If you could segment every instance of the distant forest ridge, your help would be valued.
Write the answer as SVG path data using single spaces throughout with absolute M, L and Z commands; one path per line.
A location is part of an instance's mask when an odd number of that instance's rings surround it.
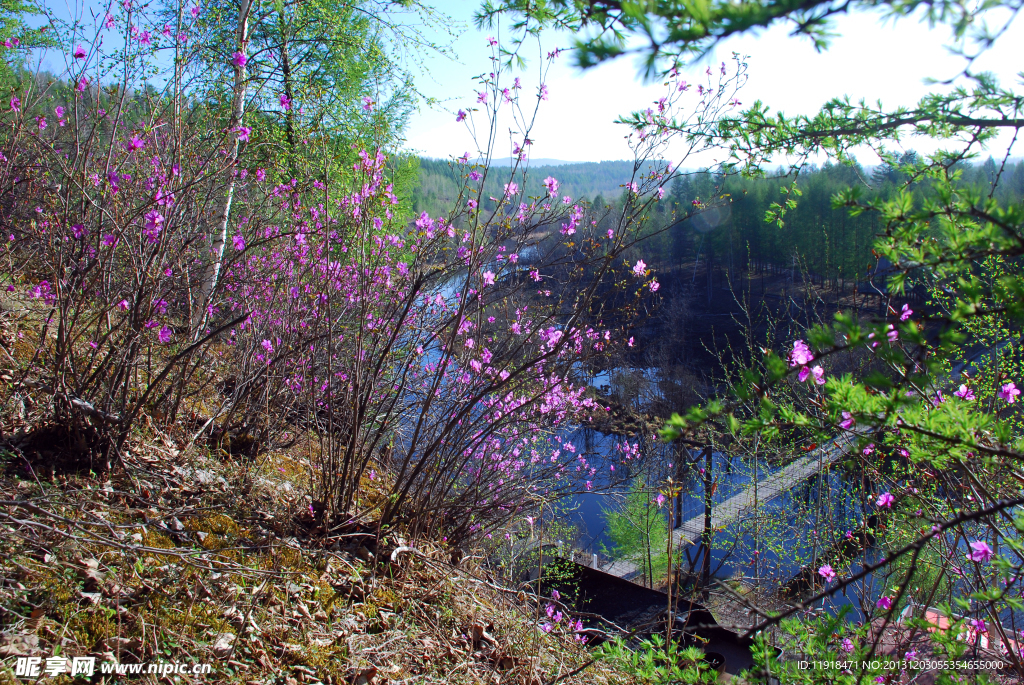
M 526 195 L 545 195 L 542 183 L 550 175 L 559 181 L 559 195 L 592 200 L 598 195 L 609 201 L 619 196 L 624 186 L 634 178 L 635 166 L 633 161 L 614 161 L 563 163 L 556 165 L 538 164 L 539 160 L 531 160 L 529 166 L 518 168 L 516 182 L 522 186 L 524 174 Z M 420 158 L 419 184 L 413 192 L 412 205 L 416 214 L 426 211 L 432 216 L 448 213 L 457 198 L 460 185 L 457 174 L 468 173 L 468 168 L 460 165 L 451 166 L 448 161 Z M 497 195 L 510 180 L 510 166 L 506 158 L 503 163 L 495 159 L 487 177 L 484 195 Z M 658 162 L 646 162 L 636 174 L 641 175 L 662 164 Z
M 920 207 L 932 193 L 930 181 L 911 180 L 899 166 L 879 165 L 869 169 L 827 164 L 805 169 L 799 176 L 800 197 L 781 225 L 766 220 L 773 206 L 789 197 L 783 191 L 789 182 L 783 178 L 761 178 L 725 177 L 705 171 L 682 173 L 669 182 L 663 198 L 654 200 L 646 212 L 648 240 L 630 259 L 642 258 L 654 268 L 676 267 L 696 260 L 734 273 L 737 268 L 792 267 L 799 259 L 811 273 L 838 282 L 858 278 L 874 263 L 871 250 L 881 226 L 879 215 L 870 211 L 852 217 L 845 207 L 832 207 L 832 197 L 850 186 L 862 186 L 863 200 L 887 200 L 908 189 L 915 207 Z M 559 195 L 589 202 L 598 207 L 610 206 L 610 210 L 597 217 L 599 229 L 611 228 L 610 219 L 620 214 L 627 199 L 623 186 L 634 176 L 634 163 L 625 161 L 530 167 L 526 183 L 526 196 L 544 196 L 543 181 L 549 175 L 559 180 Z M 990 158 L 957 164 L 960 175 L 959 187 L 983 200 L 1001 176 L 992 198 L 1003 208 L 1024 201 L 1024 162 L 1014 161 L 1003 165 Z M 426 210 L 432 217 L 447 216 L 457 204 L 461 175 L 471 173 L 468 167 L 435 160 L 420 160 L 419 185 L 412 193 L 411 204 L 417 215 Z M 496 204 L 488 198 L 503 195 L 503 185 L 511 180 L 509 167 L 489 169 L 481 208 L 492 212 Z M 904 154 L 902 163 L 913 162 L 914 152 Z M 653 163 L 643 166 L 636 175 L 649 171 Z M 698 209 L 708 204 L 719 205 L 704 212 Z M 522 186 L 522 173 L 517 171 L 515 182 Z M 684 221 L 677 220 L 696 210 L 696 215 Z M 715 197 L 728 197 L 724 205 L 715 201 Z

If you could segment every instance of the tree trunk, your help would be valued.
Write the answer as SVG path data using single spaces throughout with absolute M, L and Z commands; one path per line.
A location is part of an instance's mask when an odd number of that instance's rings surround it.
M 198 337 L 201 333 L 203 323 L 208 315 L 209 307 L 220 277 L 230 214 L 236 182 L 235 171 L 239 153 L 239 127 L 243 119 L 246 91 L 246 69 L 244 65 L 235 65 L 232 108 L 228 128 L 231 144 L 229 159 L 229 170 L 230 176 L 224 199 L 218 214 L 218 225 L 213 234 L 211 248 L 211 260 L 204 273 L 201 296 L 198 303 L 199 307 L 193 316 L 193 334 Z M 236 31 L 236 50 L 245 55 L 248 39 L 248 23 L 251 4 L 251 0 L 241 0 Z

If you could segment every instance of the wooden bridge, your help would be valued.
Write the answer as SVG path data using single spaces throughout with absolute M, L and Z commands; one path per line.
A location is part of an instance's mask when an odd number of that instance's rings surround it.
M 764 504 L 794 487 L 844 456 L 855 443 L 858 436 L 852 432 L 837 438 L 827 446 L 821 447 L 796 460 L 774 473 L 768 475 L 731 498 L 712 506 L 711 529 L 717 530 L 745 517 L 758 505 Z M 677 550 L 682 544 L 690 545 L 699 541 L 705 527 L 705 517 L 703 512 L 698 516 L 685 521 L 672 531 L 673 545 Z M 632 578 L 641 572 L 640 568 L 628 560 L 616 560 L 602 566 L 600 570 L 625 579 Z

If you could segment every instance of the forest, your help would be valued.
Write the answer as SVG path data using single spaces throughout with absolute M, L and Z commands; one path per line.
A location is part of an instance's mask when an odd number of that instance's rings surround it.
M 452 96 L 476 101 L 450 113 L 455 124 L 479 124 L 474 151 L 442 160 L 417 157 L 405 141 L 414 116 L 439 102 L 423 95 L 417 59 L 453 60 L 458 23 L 427 0 L 123 0 L 105 3 L 0 2 L 0 654 L 3 682 L 218 682 L 239 684 L 556 683 L 1013 683 L 1024 677 L 1024 426 L 1020 383 L 1024 384 L 1024 165 L 1015 146 L 1024 122 L 1024 97 L 974 64 L 999 41 L 1012 40 L 1019 4 L 768 2 L 621 3 L 610 0 L 484 0 L 475 11 L 481 74 Z M 780 24 L 825 52 L 843 13 L 868 10 L 955 30 L 948 46 L 964 70 L 910 107 L 835 98 L 813 113 L 786 116 L 764 101 L 740 106 L 752 70 L 741 52 L 720 60 L 722 42 Z M 543 66 L 565 59 L 581 71 L 633 54 L 663 97 L 618 119 L 633 160 L 530 166 L 537 110 L 550 105 L 546 70 L 524 71 L 525 46 L 568 35 L 572 48 L 536 52 Z M 687 161 L 710 149 L 726 160 L 708 169 Z

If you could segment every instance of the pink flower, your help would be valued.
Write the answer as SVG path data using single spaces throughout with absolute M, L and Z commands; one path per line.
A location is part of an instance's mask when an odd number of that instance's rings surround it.
M 12 96 L 10 100 L 10 109 L 15 112 L 20 111 L 20 107 L 21 103 L 20 99 L 16 96 Z
M 643 276 L 645 272 L 646 267 L 646 263 L 642 260 L 638 260 L 636 264 L 635 264 L 633 268 L 633 272 L 638 276 Z
M 232 239 L 233 246 L 235 250 L 241 251 L 245 249 L 245 241 L 243 236 L 239 235 L 234 235 Z
M 795 340 L 793 346 L 793 350 L 790 354 L 790 367 L 805 366 L 815 358 L 806 344 L 803 340 Z
M 957 398 L 968 401 L 976 399 L 976 397 L 972 390 L 965 384 L 961 384 L 958 390 L 953 393 Z
M 539 98 L 544 101 L 548 100 L 549 91 L 545 84 L 541 84 Z
M 238 68 L 244 68 L 248 61 L 247 56 L 243 52 L 237 51 L 232 54 L 232 59 L 231 63 Z
M 879 496 L 875 504 L 880 507 L 891 508 L 895 498 L 890 492 L 885 492 Z
M 826 582 L 830 582 L 834 581 L 838 577 L 834 570 L 830 565 L 826 564 L 818 569 L 818 574 L 824 578 Z
M 76 46 L 73 52 L 73 57 L 76 59 L 83 59 L 88 55 L 84 49 L 81 45 L 76 45 Z
M 849 412 L 843 411 L 842 414 L 843 421 L 839 423 L 840 427 L 844 429 L 850 429 L 854 424 L 854 420 L 852 416 Z
M 265 181 L 266 177 L 266 170 L 261 168 L 256 171 L 256 176 L 258 181 L 261 182 Z
M 273 344 L 270 340 L 264 339 L 261 343 L 261 347 L 269 353 L 273 353 L 274 349 Z
M 129 309 L 130 305 L 129 301 L 126 299 L 122 299 L 117 305 L 118 309 L 122 311 L 126 311 Z
M 291 99 L 285 94 L 281 94 L 279 97 L 279 102 L 282 108 L 286 111 L 290 110 L 292 105 L 291 104 Z
M 172 331 L 167 325 L 163 325 L 158 334 L 158 338 L 161 343 L 165 344 L 169 342 L 172 336 Z
M 633 347 L 634 345 L 634 337 L 631 336 L 628 341 L 627 343 L 628 347 Z
M 165 219 L 164 216 L 155 210 L 151 210 L 145 217 L 146 221 L 144 227 L 144 233 L 150 243 L 156 242 L 162 229 L 162 225 Z
M 820 385 L 824 385 L 826 381 L 824 377 L 824 372 L 821 366 L 816 366 L 811 369 L 814 379 L 815 384 Z
M 472 349 L 474 347 L 475 343 L 474 339 L 472 338 L 468 338 L 465 342 L 464 344 L 466 348 Z
M 852 642 L 848 638 L 844 638 L 841 644 L 841 648 L 843 652 L 848 654 L 854 652 L 854 646 Z
M 900 321 L 905 321 L 909 319 L 913 314 L 913 310 L 911 310 L 907 304 L 903 304 L 900 316 Z
M 85 235 L 85 228 L 83 224 L 74 224 L 71 228 L 73 236 L 77 239 L 82 239 Z
M 237 133 L 237 137 L 240 142 L 248 142 L 252 129 L 249 127 L 244 126 L 240 126 L 235 129 Z
M 983 541 L 976 541 L 969 543 L 972 550 L 970 557 L 973 561 L 982 562 L 987 562 L 993 557 L 993 551 L 988 544 Z
M 805 382 L 810 375 L 811 372 L 809 367 L 803 366 L 800 370 L 798 374 L 798 381 L 802 383 Z
M 82 77 L 76 86 L 76 92 L 83 92 L 86 90 L 88 82 L 86 78 Z
M 149 31 L 143 31 L 139 36 L 138 40 L 141 45 L 151 45 L 151 37 Z
M 145 146 L 145 142 L 137 135 L 133 135 L 127 146 L 129 151 L 142 150 Z
M 892 607 L 892 601 L 890 597 L 884 596 L 877 601 L 876 604 L 877 607 L 887 610 Z
M 375 103 L 373 99 L 367 96 L 363 96 L 363 110 L 368 112 L 372 111 Z
M 115 19 L 113 15 L 108 12 L 105 17 L 104 23 L 104 27 L 108 29 L 113 28 L 115 23 Z
M 658 506 L 661 507 L 664 503 L 666 500 L 665 494 L 659 493 L 655 500 Z
M 557 196 L 557 191 L 559 187 L 559 183 L 554 177 L 548 176 L 542 183 L 543 187 L 548 191 L 549 195 L 553 197 Z
M 460 109 L 457 113 L 456 122 L 462 122 L 466 117 L 466 112 Z
M 660 289 L 660 284 L 657 280 L 653 280 L 650 285 L 651 292 L 656 292 Z
M 537 270 L 531 270 L 530 272 L 530 276 L 535 282 L 539 282 L 543 279 Z
M 165 38 L 171 38 L 172 32 L 170 25 L 165 23 L 165 24 L 161 32 Z
M 118 241 L 118 239 L 115 235 L 111 234 L 105 234 L 102 238 L 102 242 L 104 246 L 108 247 L 112 247 L 116 245 Z
M 494 285 L 495 274 L 491 271 L 487 271 L 483 273 L 483 279 L 484 285 Z
M 517 184 L 513 182 L 504 185 L 505 194 L 504 197 L 508 198 L 518 193 L 519 188 Z
M 493 37 L 489 36 L 487 40 L 489 46 L 493 46 L 497 45 L 497 40 Z
M 998 394 L 998 397 L 1011 404 L 1016 402 L 1016 398 L 1021 394 L 1019 389 L 1017 389 L 1014 382 L 1010 382 L 1002 386 L 1002 387 Z
M 192 7 L 191 6 L 190 11 L 191 15 L 193 18 L 197 18 L 199 16 L 200 12 L 200 6 L 196 5 Z

